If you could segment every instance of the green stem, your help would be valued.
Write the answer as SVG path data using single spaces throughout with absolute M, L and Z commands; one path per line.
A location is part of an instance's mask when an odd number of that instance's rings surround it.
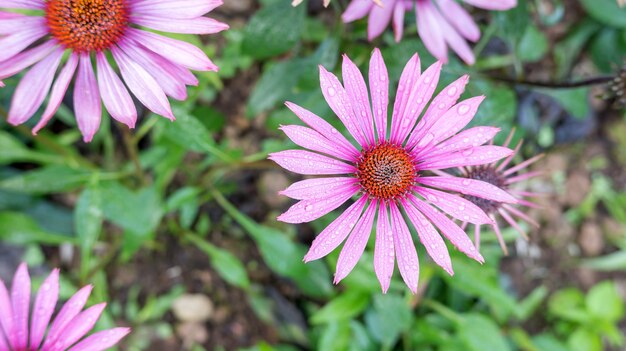
M 422 302 L 423 305 L 430 308 L 449 320 L 455 324 L 459 324 L 463 322 L 463 318 L 458 314 L 444 305 L 434 300 L 428 299 L 424 299 Z
M 120 128 L 122 135 L 123 140 L 127 154 L 133 164 L 135 170 L 135 174 L 142 186 L 147 184 L 146 177 L 141 165 L 138 153 L 137 145 L 134 141 L 130 131 L 131 130 L 122 125 Z

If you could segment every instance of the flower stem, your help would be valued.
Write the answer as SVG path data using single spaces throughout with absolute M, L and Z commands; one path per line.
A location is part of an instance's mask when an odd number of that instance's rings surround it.
M 567 89 L 576 88 L 594 85 L 603 84 L 610 82 L 615 76 L 599 76 L 581 80 L 577 81 L 565 82 L 556 82 L 534 81 L 522 79 L 515 79 L 511 78 L 492 75 L 486 75 L 486 77 L 493 80 L 502 82 L 514 85 L 523 85 L 546 88 L 561 89 Z
M 142 169 L 138 154 L 137 145 L 134 141 L 129 128 L 122 126 L 120 128 L 125 148 L 129 158 L 133 164 L 135 171 L 136 176 L 142 185 L 146 185 L 147 182 L 145 174 Z

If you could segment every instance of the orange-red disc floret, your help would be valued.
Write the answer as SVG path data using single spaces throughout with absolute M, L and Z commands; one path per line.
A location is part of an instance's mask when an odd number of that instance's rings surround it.
M 46 21 L 52 36 L 67 48 L 79 52 L 101 51 L 109 48 L 121 38 L 129 24 L 129 11 L 126 0 L 50 0 L 46 2 L 45 13 Z
M 414 184 L 417 176 L 417 171 L 413 159 L 410 155 L 404 148 L 385 142 L 363 151 L 356 164 L 357 168 L 356 176 L 364 192 L 372 198 L 380 200 L 392 200 L 409 192 Z

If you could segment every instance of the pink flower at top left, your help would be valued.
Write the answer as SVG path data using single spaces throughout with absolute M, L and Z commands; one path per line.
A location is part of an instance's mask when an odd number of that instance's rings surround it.
M 142 29 L 149 29 L 164 32 L 190 34 L 212 34 L 228 29 L 228 25 L 203 16 L 222 4 L 222 0 L 0 0 L 0 82 L 32 66 L 19 83 L 13 95 L 7 121 L 14 125 L 22 124 L 34 115 L 49 94 L 49 102 L 32 133 L 37 133 L 54 116 L 70 84 L 74 79 L 73 102 L 77 123 L 85 142 L 91 141 L 100 124 L 103 105 L 112 117 L 131 128 L 135 126 L 137 113 L 131 94 L 151 111 L 173 121 L 174 117 L 168 99 L 185 100 L 187 96 L 186 85 L 197 85 L 197 79 L 190 71 L 217 71 L 218 67 L 197 46 Z M 109 57 L 114 60 L 121 76 L 110 64 Z M 67 60 L 62 59 L 68 51 Z

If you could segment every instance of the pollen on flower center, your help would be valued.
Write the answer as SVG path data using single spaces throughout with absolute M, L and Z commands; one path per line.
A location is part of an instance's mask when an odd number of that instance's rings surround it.
M 417 172 L 412 158 L 404 148 L 388 143 L 381 143 L 374 147 L 363 151 L 357 163 L 357 171 L 356 175 L 364 192 L 371 197 L 383 200 L 392 200 L 406 193 L 414 184 Z
M 107 49 L 118 41 L 128 26 L 129 9 L 125 0 L 48 0 L 44 11 L 47 24 L 53 37 L 66 47 L 79 52 L 100 51 Z
M 508 188 L 505 177 L 491 165 L 484 165 L 480 166 L 474 167 L 467 174 L 466 178 L 483 181 L 485 182 L 506 190 Z M 464 195 L 463 197 L 476 205 L 486 213 L 493 213 L 500 207 L 501 203 L 474 196 Z

